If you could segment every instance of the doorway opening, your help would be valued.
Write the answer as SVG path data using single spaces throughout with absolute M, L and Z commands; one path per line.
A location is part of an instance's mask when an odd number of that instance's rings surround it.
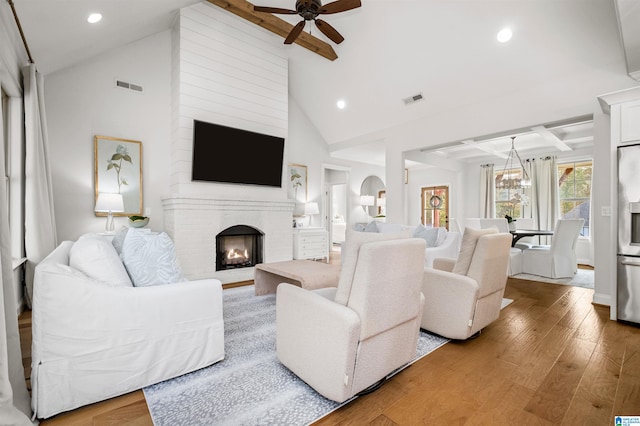
M 324 183 L 325 229 L 328 231 L 330 243 L 330 253 L 339 253 L 346 237 L 346 231 L 349 221 L 349 213 L 350 207 L 348 202 L 349 198 L 349 190 L 348 186 L 349 178 L 349 169 L 338 166 L 325 166 L 323 175 Z

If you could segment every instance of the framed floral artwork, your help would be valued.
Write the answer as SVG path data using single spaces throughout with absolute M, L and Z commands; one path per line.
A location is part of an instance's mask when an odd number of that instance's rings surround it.
M 287 177 L 288 187 L 288 198 L 294 200 L 298 204 L 304 204 L 307 200 L 307 167 L 299 164 L 289 164 Z
M 97 201 L 99 193 L 121 194 L 123 199 L 124 212 L 113 212 L 114 216 L 142 215 L 142 143 L 138 141 L 105 136 L 94 136 L 94 177 L 95 201 Z M 108 212 L 95 212 L 96 216 L 107 216 Z

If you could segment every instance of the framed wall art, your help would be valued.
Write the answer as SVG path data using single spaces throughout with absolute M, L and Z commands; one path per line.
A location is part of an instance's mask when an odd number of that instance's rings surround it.
M 97 201 L 99 193 L 118 194 L 122 195 L 124 206 L 124 212 L 113 212 L 114 216 L 142 215 L 142 143 L 138 141 L 105 136 L 94 136 L 94 177 L 95 199 Z M 96 216 L 107 216 L 107 212 L 95 212 Z
M 307 200 L 307 167 L 299 164 L 289 164 L 288 167 L 287 179 L 288 187 L 288 198 L 294 200 L 298 204 L 304 204 Z

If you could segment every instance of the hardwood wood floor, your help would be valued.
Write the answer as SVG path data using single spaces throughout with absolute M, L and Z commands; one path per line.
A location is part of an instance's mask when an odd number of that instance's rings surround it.
M 614 415 L 640 415 L 640 328 L 608 320 L 609 308 L 591 304 L 593 290 L 583 288 L 513 279 L 508 280 L 505 296 L 515 301 L 503 310 L 499 319 L 484 330 L 480 337 L 471 341 L 449 343 L 402 371 L 374 393 L 361 397 L 317 422 L 316 425 L 363 425 L 453 424 L 478 425 L 612 425 Z M 40 423 L 44 425 L 152 425 L 142 390 L 126 395 L 56 416 Z M 29 377 L 31 317 L 27 313 L 20 320 L 26 377 Z

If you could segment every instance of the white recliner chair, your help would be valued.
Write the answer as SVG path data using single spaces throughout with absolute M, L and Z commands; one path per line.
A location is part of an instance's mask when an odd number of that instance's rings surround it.
M 584 219 L 559 219 L 555 227 L 551 245 L 534 246 L 523 251 L 522 257 L 523 272 L 529 274 L 537 275 L 549 278 L 561 278 L 572 277 L 577 271 L 577 265 L 576 246 L 580 231 L 584 223 Z
M 507 266 L 509 259 L 509 251 L 512 239 L 509 233 L 497 233 L 496 229 L 475 230 L 467 227 L 464 234 L 460 255 L 457 260 L 441 259 L 434 260 L 434 269 L 425 269 L 422 288 L 425 299 L 425 306 L 420 327 L 447 338 L 462 340 L 467 339 L 480 331 L 499 317 L 502 301 L 507 279 Z
M 423 239 L 401 238 L 396 234 L 361 233 L 349 230 L 343 250 L 342 268 L 338 287 L 315 290 L 306 290 L 290 284 L 278 284 L 276 302 L 277 354 L 279 361 L 324 397 L 341 403 L 378 383 L 399 368 L 407 364 L 415 358 L 424 298 L 421 293 L 425 243 Z

